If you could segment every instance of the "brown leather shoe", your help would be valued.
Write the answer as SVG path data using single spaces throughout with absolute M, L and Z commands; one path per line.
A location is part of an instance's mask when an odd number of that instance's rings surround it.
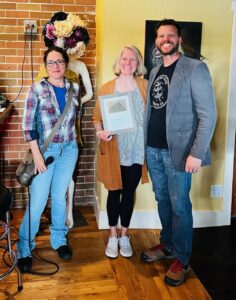
M 159 244 L 142 252 L 141 255 L 141 259 L 145 262 L 152 262 L 157 261 L 163 259 L 170 259 L 174 257 L 170 254 L 172 253 L 168 251 L 162 243 Z
M 166 284 L 171 286 L 174 287 L 181 285 L 185 280 L 186 279 L 186 275 L 189 271 L 190 269 L 189 265 L 183 265 L 180 261 L 176 259 L 172 264 L 169 269 L 165 276 L 164 281 Z

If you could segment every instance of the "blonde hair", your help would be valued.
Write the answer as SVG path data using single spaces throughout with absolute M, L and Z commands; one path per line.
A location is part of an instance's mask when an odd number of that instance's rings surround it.
M 119 76 L 120 74 L 120 70 L 119 63 L 122 56 L 124 50 L 128 49 L 132 51 L 135 55 L 137 62 L 137 68 L 134 74 L 136 75 L 134 76 L 141 76 L 147 73 L 146 66 L 145 68 L 141 52 L 139 50 L 136 46 L 132 45 L 126 45 L 122 47 L 122 48 L 119 52 L 116 58 L 115 62 L 113 66 L 113 71 L 115 75 Z

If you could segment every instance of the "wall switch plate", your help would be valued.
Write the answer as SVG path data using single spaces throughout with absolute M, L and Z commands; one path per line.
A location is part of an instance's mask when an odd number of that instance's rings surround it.
M 213 198 L 222 198 L 223 196 L 223 186 L 221 185 L 211 185 L 210 197 Z
M 36 35 L 37 33 L 37 21 L 35 20 L 24 20 L 24 34 L 27 35 Z

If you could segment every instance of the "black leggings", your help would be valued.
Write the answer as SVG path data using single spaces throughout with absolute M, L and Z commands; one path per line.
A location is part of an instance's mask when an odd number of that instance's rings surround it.
M 121 190 L 108 191 L 107 206 L 107 212 L 108 216 L 109 226 L 117 226 L 119 215 L 121 220 L 121 226 L 128 228 L 129 226 L 132 215 L 134 206 L 134 193 L 137 187 L 141 177 L 142 171 L 142 166 L 138 164 L 134 164 L 131 166 L 121 166 L 121 173 L 123 189 Z

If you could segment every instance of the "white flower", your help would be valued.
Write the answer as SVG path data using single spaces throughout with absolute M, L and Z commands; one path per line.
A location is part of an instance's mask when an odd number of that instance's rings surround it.
M 77 26 L 81 27 L 85 27 L 85 23 L 82 21 L 78 15 L 75 15 L 70 13 L 67 17 L 67 19 L 66 20 L 71 23 L 74 28 L 79 27 Z
M 85 50 L 85 46 L 84 42 L 80 41 L 81 42 L 78 42 L 74 48 L 68 48 L 67 51 L 68 55 L 72 55 L 76 53 L 76 51 L 79 57 L 80 57 L 84 56 Z
M 60 38 L 65 37 L 69 37 L 72 32 L 73 28 L 73 26 L 71 22 L 68 22 L 68 20 L 65 20 L 61 21 L 56 21 L 54 22 L 55 32 L 56 36 Z
M 58 37 L 56 41 L 55 42 L 55 46 L 62 48 L 64 48 L 64 39 L 59 37 Z

